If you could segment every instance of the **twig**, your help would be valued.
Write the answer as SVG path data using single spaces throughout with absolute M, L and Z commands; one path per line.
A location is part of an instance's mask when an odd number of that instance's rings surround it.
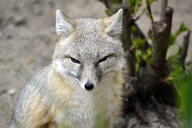
M 161 0 L 161 21 L 164 21 L 165 20 L 165 16 L 166 10 L 168 6 L 168 0 Z
M 140 17 L 144 15 L 145 14 L 147 9 L 146 8 L 142 10 L 140 14 L 139 14 L 133 18 L 134 22 L 135 22 L 140 19 Z
M 189 66 L 185 64 L 185 61 L 187 57 L 187 55 L 189 48 L 190 36 L 191 32 L 189 29 L 183 39 L 183 51 L 180 58 L 182 65 L 185 70 L 185 71 L 189 68 L 186 66 Z
M 145 0 L 146 4 L 146 7 L 150 18 L 152 23 L 154 22 L 153 16 L 152 13 L 150 4 L 149 0 Z
M 103 4 L 104 2 L 104 5 L 108 8 L 112 7 L 111 6 L 110 2 L 111 4 L 110 0 L 98 0 L 101 1 Z
M 129 5 L 128 0 L 122 0 L 122 4 L 125 5 Z

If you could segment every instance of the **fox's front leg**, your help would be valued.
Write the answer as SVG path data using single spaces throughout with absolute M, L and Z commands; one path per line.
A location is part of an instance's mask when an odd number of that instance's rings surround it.
M 46 125 L 48 126 L 44 128 L 57 128 L 59 127 L 55 124 L 57 123 L 51 122 L 50 122 Z
M 9 128 L 48 128 L 46 127 L 48 126 L 43 123 L 34 121 L 30 122 L 28 121 L 24 123 L 20 124 L 20 123 L 16 121 L 12 121 L 11 126 L 10 124 Z M 52 128 L 57 128 L 55 127 L 49 127 Z
M 33 88 L 27 89 L 29 88 L 27 88 L 23 90 L 22 94 L 19 99 L 15 109 L 15 111 L 11 124 L 10 128 L 43 128 L 46 123 L 50 120 L 49 115 L 49 107 L 47 103 L 41 94 L 36 92 L 38 91 Z M 31 93 L 32 92 L 34 93 Z
M 32 115 L 29 117 L 22 117 L 22 119 L 16 120 L 18 119 L 13 119 L 11 124 L 9 128 L 58 128 L 56 127 L 47 127 L 46 122 L 48 121 L 44 118 L 47 116 L 36 115 Z

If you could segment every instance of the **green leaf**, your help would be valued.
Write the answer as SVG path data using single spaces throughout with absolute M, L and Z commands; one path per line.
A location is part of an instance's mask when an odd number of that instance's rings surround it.
M 171 35 L 168 42 L 168 46 L 172 45 L 177 41 L 175 40 L 179 37 L 177 36 L 181 36 L 179 35 L 188 30 L 187 26 L 183 23 L 181 23 L 177 31 L 173 34 L 171 34 Z
M 137 0 L 128 0 L 129 3 L 131 7 L 135 7 L 135 6 L 137 2 Z
M 192 76 L 190 75 L 185 74 L 185 72 L 179 59 L 179 54 L 177 54 L 177 55 L 173 57 L 171 61 L 170 61 L 172 65 L 172 71 L 171 73 L 172 81 L 176 86 L 179 92 L 181 100 L 181 105 L 182 113 L 184 120 L 184 124 L 185 128 L 192 128 L 192 100 L 191 102 L 192 96 Z
M 141 50 L 136 49 L 138 50 L 135 51 L 136 58 L 139 59 L 141 59 L 139 58 L 143 55 L 142 54 Z
M 187 26 L 183 23 L 181 23 L 178 29 L 175 34 L 176 37 L 178 37 L 181 33 L 186 31 L 187 30 L 188 30 Z
M 151 4 L 154 2 L 158 0 L 156 0 L 146 0 L 147 3 L 151 6 Z
M 176 41 L 177 36 L 176 38 L 176 36 L 172 34 L 172 36 L 171 34 L 168 42 L 168 46 L 173 45 Z
M 145 45 L 145 40 L 140 38 L 138 38 L 132 41 L 132 46 L 135 48 L 143 48 Z
M 142 4 L 142 0 L 128 0 L 129 3 L 131 8 L 131 13 L 134 14 L 138 11 Z
M 123 0 L 113 0 L 113 3 L 120 4 L 122 1 Z

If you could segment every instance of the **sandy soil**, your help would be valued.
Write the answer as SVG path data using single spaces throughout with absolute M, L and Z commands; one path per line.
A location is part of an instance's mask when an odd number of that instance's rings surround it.
M 79 17 L 88 17 L 97 18 L 105 16 L 104 11 L 105 8 L 103 4 L 98 2 L 95 0 L 13 0 L 0 0 L 0 128 L 5 128 L 9 123 L 12 111 L 15 105 L 15 102 L 21 89 L 25 86 L 27 82 L 31 77 L 35 73 L 46 65 L 50 64 L 56 38 L 54 29 L 55 11 L 58 8 L 62 9 L 65 14 L 69 16 L 74 18 Z M 173 23 L 173 31 L 175 31 L 179 24 L 183 21 L 192 29 L 192 0 L 171 0 L 170 3 L 175 9 L 174 19 Z M 148 19 L 142 17 L 139 22 L 139 25 L 143 28 L 145 33 L 147 32 L 149 25 Z M 154 15 L 158 15 L 158 9 L 154 10 Z M 154 8 L 159 8 L 158 4 L 154 4 Z

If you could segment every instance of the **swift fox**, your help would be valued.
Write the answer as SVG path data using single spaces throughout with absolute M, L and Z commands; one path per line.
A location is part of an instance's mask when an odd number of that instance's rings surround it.
M 56 12 L 56 28 L 57 40 L 51 64 L 43 69 L 33 77 L 26 87 L 22 90 L 17 103 L 12 121 L 10 127 L 11 128 L 99 128 L 110 128 L 120 120 L 121 107 L 122 103 L 121 95 L 122 91 L 123 75 L 122 71 L 125 63 L 123 50 L 121 41 L 120 40 L 120 36 L 122 29 L 122 20 L 123 10 L 121 9 L 115 14 L 110 17 L 99 19 L 91 19 L 87 18 L 83 19 L 71 19 L 67 17 L 58 9 Z

